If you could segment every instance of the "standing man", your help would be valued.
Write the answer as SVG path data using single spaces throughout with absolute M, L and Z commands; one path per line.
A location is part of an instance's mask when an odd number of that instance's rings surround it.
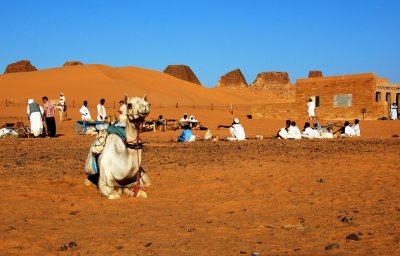
M 43 131 L 43 124 L 42 119 L 44 112 L 43 108 L 37 103 L 32 99 L 28 100 L 27 110 L 28 118 L 30 121 L 30 126 L 31 134 L 35 137 L 37 137 L 41 135 Z
M 311 98 L 310 97 L 308 104 L 307 102 L 308 110 L 309 120 L 313 120 L 315 116 L 315 105 Z
M 55 108 L 54 104 L 49 101 L 47 96 L 41 97 L 44 104 L 43 109 L 44 107 L 44 117 L 46 122 L 46 126 L 48 131 L 48 135 L 51 137 L 55 137 L 56 135 L 56 124 L 54 116 L 55 112 Z
M 397 120 L 398 116 L 397 118 L 398 112 L 397 114 L 398 108 L 398 107 L 396 103 L 394 102 L 393 102 L 390 107 L 390 119 L 393 120 Z
M 104 105 L 105 103 L 105 99 L 101 99 L 99 104 L 97 106 L 97 120 L 100 121 L 106 121 L 107 113 L 106 115 L 106 110 Z

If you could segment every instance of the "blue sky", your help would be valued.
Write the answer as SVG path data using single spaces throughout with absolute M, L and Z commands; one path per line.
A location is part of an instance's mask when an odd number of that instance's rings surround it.
M 338 0 L 333 1 L 265 0 L 230 1 L 220 0 L 170 0 L 166 1 L 104 0 L 34 1 L 2 1 L 0 8 L 1 35 L 0 40 L 0 72 L 4 71 L 8 63 L 28 58 L 39 70 L 60 66 L 67 60 L 80 60 L 87 64 L 100 63 L 116 67 L 127 66 L 137 66 L 161 71 L 169 64 L 188 64 L 205 86 L 214 87 L 220 76 L 236 68 L 240 68 L 249 84 L 253 81 L 258 73 L 266 71 L 288 71 L 293 84 L 295 79 L 307 77 L 309 70 L 322 70 L 325 75 L 335 75 L 370 72 L 376 72 L 379 77 L 387 77 L 392 82 L 400 83 L 400 18 L 400 1 L 384 0 L 380 1 Z

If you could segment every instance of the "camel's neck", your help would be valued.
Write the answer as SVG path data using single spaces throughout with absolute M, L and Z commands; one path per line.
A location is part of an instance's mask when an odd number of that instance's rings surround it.
M 135 124 L 128 121 L 127 120 L 125 129 L 126 137 L 126 141 L 128 141 L 128 142 L 136 140 L 138 136 L 138 130 L 135 125 Z

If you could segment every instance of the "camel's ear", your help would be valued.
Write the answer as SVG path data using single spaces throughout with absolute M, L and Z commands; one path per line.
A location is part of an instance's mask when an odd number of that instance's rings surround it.
M 124 103 L 127 104 L 128 98 L 127 93 L 125 93 L 124 99 Z
M 144 101 L 147 101 L 147 95 L 145 94 L 143 98 Z

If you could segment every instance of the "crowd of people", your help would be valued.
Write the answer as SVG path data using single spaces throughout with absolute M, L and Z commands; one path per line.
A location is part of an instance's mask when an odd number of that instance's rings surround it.
M 359 120 L 355 118 L 353 126 L 348 121 L 344 122 L 342 127 L 336 131 L 333 130 L 333 126 L 330 131 L 329 129 L 323 127 L 317 122 L 313 123 L 313 128 L 309 122 L 306 122 L 302 131 L 298 128 L 295 121 L 286 120 L 286 125 L 278 131 L 276 137 L 282 139 L 300 139 L 305 138 L 309 139 L 318 138 L 332 138 L 340 136 L 341 137 L 348 137 L 359 136 L 361 135 L 359 121 Z
M 359 120 L 356 118 L 351 126 L 347 120 L 338 131 L 329 130 L 321 126 L 318 122 L 314 122 L 312 127 L 310 122 L 306 122 L 302 130 L 299 129 L 295 121 L 291 120 L 286 120 L 286 125 L 277 132 L 277 138 L 283 139 L 322 138 L 347 137 L 360 136 L 360 129 Z M 52 137 L 56 137 L 56 127 L 55 116 L 56 108 L 54 104 L 50 102 L 47 96 L 42 96 L 43 106 L 40 105 L 32 99 L 28 100 L 27 112 L 31 125 L 30 127 L 32 135 L 36 137 L 46 135 Z M 182 132 L 176 141 L 186 142 L 193 141 L 197 138 L 192 132 L 192 129 L 198 129 L 200 125 L 199 121 L 192 115 L 188 116 L 185 112 L 179 122 Z M 219 125 L 217 129 L 224 128 L 228 128 L 231 136 L 224 139 L 229 141 L 236 140 L 245 140 L 245 132 L 243 127 L 240 123 L 238 118 L 234 118 L 232 124 L 228 125 Z M 124 126 L 127 119 L 127 107 L 124 101 L 121 99 L 119 109 L 116 113 L 116 117 L 115 126 Z M 96 107 L 97 111 L 97 116 L 96 120 L 102 122 L 110 122 L 110 116 L 108 116 L 105 106 L 105 99 L 101 98 Z M 92 122 L 94 121 L 88 107 L 88 101 L 85 100 L 80 108 L 81 120 L 87 122 Z M 309 120 L 314 120 L 315 116 L 315 103 L 309 98 L 308 107 L 308 116 Z M 59 101 L 57 106 L 62 106 L 62 110 L 66 113 L 67 109 L 66 99 L 63 93 L 60 93 Z M 392 120 L 397 120 L 397 106 L 394 101 L 390 106 L 390 116 Z M 159 116 L 155 123 L 157 127 L 165 127 L 167 123 L 163 115 Z M 45 121 L 47 130 L 46 132 L 43 123 Z

